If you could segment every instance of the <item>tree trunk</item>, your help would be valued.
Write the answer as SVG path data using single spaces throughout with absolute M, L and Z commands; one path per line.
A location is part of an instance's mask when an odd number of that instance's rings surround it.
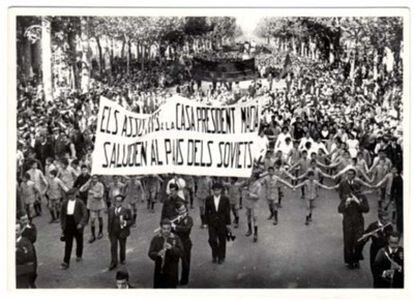
M 87 33 L 88 31 L 88 22 L 87 17 L 81 17 L 81 46 L 82 50 L 81 69 L 81 87 L 82 93 L 87 93 L 89 90 L 89 82 L 91 74 L 91 65 L 88 53 L 89 51 L 89 37 Z
M 41 40 L 42 52 L 42 77 L 44 93 L 46 101 L 53 101 L 52 88 L 52 71 L 51 60 L 52 56 L 51 47 L 51 31 L 50 20 L 46 17 L 42 17 L 42 36 Z
M 124 54 L 126 42 L 124 39 L 122 43 L 121 54 L 121 58 L 124 58 L 125 56 L 125 52 Z
M 27 80 L 32 76 L 33 71 L 31 70 L 32 66 L 31 43 L 27 38 L 24 38 L 23 43 L 23 55 L 20 57 L 22 57 L 21 64 L 23 72 L 24 79 Z
M 125 35 L 124 36 L 124 41 L 123 46 L 125 51 L 125 46 L 127 47 L 126 52 L 126 72 L 129 77 L 130 69 L 130 57 L 131 53 L 130 49 L 131 45 L 129 38 Z
M 72 77 L 72 85 L 74 89 L 78 89 L 80 86 L 79 74 L 78 73 L 76 61 L 76 35 L 73 31 L 69 31 L 68 34 L 68 41 L 70 56 L 70 62 Z
M 143 43 L 141 46 L 141 51 L 142 49 L 141 54 L 142 54 L 141 57 L 141 69 L 142 73 L 144 71 L 145 57 L 145 46 Z
M 99 73 L 101 78 L 103 74 L 103 70 L 105 66 L 103 58 L 102 49 L 99 38 L 97 36 L 96 39 L 98 50 L 98 56 Z

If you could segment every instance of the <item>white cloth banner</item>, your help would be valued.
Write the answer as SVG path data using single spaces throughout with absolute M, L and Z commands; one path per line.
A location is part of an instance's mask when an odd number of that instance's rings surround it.
M 207 106 L 179 96 L 174 96 L 166 101 L 159 109 L 152 114 L 139 114 L 128 111 L 116 103 L 101 96 L 97 124 L 96 136 L 92 161 L 92 173 L 104 175 L 143 175 L 172 173 L 193 175 L 249 177 L 253 169 L 254 161 L 259 155 L 258 143 L 259 139 L 258 132 L 260 124 L 261 109 L 259 101 L 254 101 L 228 106 Z

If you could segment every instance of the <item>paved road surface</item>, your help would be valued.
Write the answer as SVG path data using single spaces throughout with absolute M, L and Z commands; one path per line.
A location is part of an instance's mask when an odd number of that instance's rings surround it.
M 259 215 L 259 241 L 255 243 L 244 235 L 246 228 L 245 210 L 240 210 L 241 222 L 240 228 L 234 230 L 237 237 L 235 241 L 228 244 L 226 262 L 222 265 L 212 264 L 207 231 L 199 228 L 198 207 L 190 211 L 195 222 L 191 236 L 193 241 L 192 260 L 189 288 L 371 288 L 368 247 L 364 249 L 365 260 L 361 264 L 361 270 L 348 270 L 343 263 L 343 249 L 341 216 L 337 212 L 339 198 L 335 191 L 321 191 L 313 215 L 313 223 L 309 226 L 305 226 L 305 210 L 304 201 L 299 199 L 300 191 L 285 190 L 285 197 L 282 208 L 279 213 L 279 225 L 274 226 L 271 221 L 267 221 L 268 213 L 266 201 L 261 201 Z M 110 250 L 107 236 L 92 244 L 88 244 L 89 228 L 85 230 L 84 260 L 78 263 L 72 258 L 69 270 L 60 270 L 59 266 L 63 259 L 64 243 L 60 242 L 60 224 L 48 224 L 49 214 L 33 220 L 39 230 L 36 246 L 39 264 L 37 285 L 42 288 L 113 288 L 116 271 L 106 271 L 110 261 Z M 127 267 L 132 285 L 141 288 L 152 288 L 153 263 L 147 256 L 150 241 L 160 218 L 161 204 L 157 204 L 155 213 L 147 213 L 146 204 L 142 203 L 139 209 L 138 226 L 133 228 L 127 243 Z M 366 224 L 375 220 L 377 207 L 374 194 L 368 196 L 371 208 L 365 219 Z M 105 216 L 105 234 L 106 230 L 106 214 Z

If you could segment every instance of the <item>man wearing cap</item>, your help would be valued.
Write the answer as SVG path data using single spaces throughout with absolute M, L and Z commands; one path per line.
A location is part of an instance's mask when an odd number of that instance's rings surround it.
M 154 288 L 176 288 L 178 283 L 178 266 L 179 260 L 183 255 L 183 246 L 179 237 L 171 232 L 171 224 L 170 220 L 165 218 L 160 222 L 161 230 L 151 241 L 148 256 L 155 262 L 154 275 Z
M 61 207 L 60 220 L 61 224 L 62 234 L 64 238 L 65 244 L 65 253 L 63 261 L 60 268 L 65 269 L 69 268 L 70 259 L 72 250 L 73 239 L 76 239 L 76 261 L 80 261 L 82 259 L 83 247 L 83 228 L 87 225 L 88 219 L 88 213 L 86 207 L 82 201 L 76 198 L 77 189 L 70 189 L 67 194 L 68 199 L 64 201 Z
M 230 205 L 230 202 L 227 196 L 222 195 L 222 191 L 223 187 L 221 183 L 217 182 L 213 184 L 213 195 L 207 197 L 206 200 L 205 215 L 208 226 L 209 239 L 209 243 L 212 250 L 213 263 L 217 263 L 221 264 L 224 262 L 226 253 L 226 243 L 227 231 L 231 231 Z
M 364 233 L 364 239 L 360 240 L 360 251 L 362 252 L 365 244 L 371 239 L 370 252 L 370 264 L 371 270 L 373 277 L 373 284 L 374 288 L 378 287 L 379 278 L 376 275 L 374 271 L 374 264 L 376 256 L 381 248 L 386 247 L 387 243 L 389 237 L 393 231 L 392 224 L 386 221 L 387 214 L 381 210 L 378 215 L 378 220 L 370 224 L 366 229 Z
M 124 195 L 119 194 L 115 196 L 114 202 L 114 206 L 108 209 L 108 233 L 111 245 L 111 262 L 108 270 L 112 270 L 117 267 L 118 261 L 118 244 L 119 242 L 120 250 L 119 255 L 121 264 L 125 264 L 126 254 L 126 246 L 127 238 L 130 233 L 130 227 L 133 223 L 131 212 L 128 208 L 122 207 L 122 203 L 124 199 Z
M 172 232 L 177 235 L 180 239 L 183 245 L 183 255 L 181 259 L 182 263 L 182 267 L 181 278 L 179 284 L 182 285 L 187 285 L 189 280 L 190 267 L 191 255 L 192 242 L 190 238 L 190 235 L 193 224 L 193 220 L 191 216 L 189 216 L 187 208 L 183 202 L 177 202 L 175 207 L 177 213 L 175 219 L 179 218 L 176 222 L 172 222 Z

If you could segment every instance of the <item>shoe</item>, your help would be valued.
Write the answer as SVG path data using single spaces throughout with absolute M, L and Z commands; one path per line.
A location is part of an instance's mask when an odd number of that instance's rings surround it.
M 354 265 L 351 263 L 347 264 L 346 263 L 346 267 L 351 270 L 352 270 L 354 269 Z
M 108 271 L 111 271 L 117 267 L 117 265 L 115 264 L 111 264 L 108 269 Z
M 238 223 L 235 223 L 234 226 L 234 228 L 238 228 L 239 227 Z
M 257 242 L 258 240 L 258 236 L 256 235 L 254 235 L 253 242 Z
M 76 262 L 80 262 L 82 259 L 82 257 L 76 257 Z
M 219 263 L 220 265 L 224 263 L 224 259 L 219 259 L 218 261 L 218 265 Z
M 212 260 L 212 263 L 217 263 L 217 258 L 215 256 Z
M 49 225 L 50 224 L 54 223 L 55 219 L 52 219 L 49 221 Z
M 277 225 L 278 223 L 277 219 L 276 221 L 275 219 L 273 222 L 273 225 Z
M 89 240 L 89 243 L 93 243 L 96 239 L 93 235 Z
M 269 214 L 271 215 L 267 218 L 267 220 L 271 220 L 273 218 L 273 214 Z
M 252 235 L 252 231 L 250 229 L 245 235 L 246 237 L 247 235 L 247 237 Z
M 121 261 L 120 263 L 121 265 L 125 265 L 127 263 L 125 261 Z
M 136 228 L 137 227 L 136 223 L 135 223 L 131 225 L 131 228 Z
M 102 238 L 103 236 L 102 232 L 99 232 L 99 233 L 97 237 L 98 240 Z
M 69 264 L 68 264 L 64 262 L 63 262 L 60 267 L 62 270 L 65 270 L 69 268 Z

